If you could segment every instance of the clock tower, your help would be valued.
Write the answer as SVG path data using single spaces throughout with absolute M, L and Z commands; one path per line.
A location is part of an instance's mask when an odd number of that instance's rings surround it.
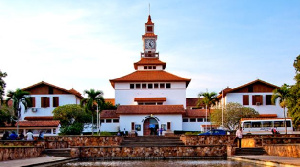
M 145 23 L 145 34 L 142 36 L 144 53 L 142 53 L 142 57 L 156 57 L 156 45 L 157 35 L 154 34 L 154 24 L 151 20 L 151 16 L 149 14 L 147 23 Z

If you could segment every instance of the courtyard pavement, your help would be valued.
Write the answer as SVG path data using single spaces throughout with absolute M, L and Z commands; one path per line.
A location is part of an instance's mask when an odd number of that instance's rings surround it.
M 38 157 L 34 158 L 30 158 L 14 160 L 2 161 L 0 161 L 0 167 L 19 167 L 32 165 L 36 164 L 52 162 L 62 161 L 70 159 L 71 158 L 65 157 Z
M 265 166 L 284 166 L 289 167 L 298 166 L 300 167 L 300 158 L 286 157 L 273 156 L 263 155 L 265 156 L 260 155 L 258 156 L 240 156 L 228 157 L 228 159 L 236 160 L 241 161 L 253 162 L 259 164 L 261 164 Z

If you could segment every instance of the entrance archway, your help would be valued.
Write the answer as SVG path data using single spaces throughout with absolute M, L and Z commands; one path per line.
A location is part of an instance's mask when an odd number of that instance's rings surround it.
M 144 121 L 143 128 L 143 135 L 146 136 L 153 135 L 157 135 L 157 130 L 159 127 L 158 121 L 154 118 L 148 118 Z

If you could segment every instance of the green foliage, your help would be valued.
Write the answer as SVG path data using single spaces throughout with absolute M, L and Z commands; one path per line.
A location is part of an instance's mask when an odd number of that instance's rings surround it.
M 7 103 L 10 99 L 11 100 L 13 101 L 14 115 L 19 118 L 21 117 L 21 103 L 24 107 L 26 112 L 26 108 L 27 110 L 29 103 L 30 105 L 30 102 L 28 98 L 25 97 L 30 94 L 29 92 L 25 91 L 22 90 L 18 88 L 18 89 L 15 90 L 17 91 L 8 91 L 8 95 L 6 96 L 10 97 L 7 99 Z
M 290 95 L 289 97 L 287 106 L 289 114 L 293 119 L 293 123 L 295 128 L 300 129 L 300 55 L 298 55 L 293 65 L 295 69 L 296 73 L 294 80 L 297 82 L 293 85 L 291 85 L 290 90 Z
M 67 104 L 69 105 L 60 106 L 54 109 L 52 113 L 53 113 L 53 118 L 56 120 L 60 120 L 61 128 L 61 133 L 65 135 L 78 135 L 82 132 L 84 127 L 84 123 L 87 123 L 91 121 L 91 113 L 86 113 L 83 108 L 79 105 L 75 104 Z
M 1 105 L 3 101 L 4 92 L 6 85 L 5 81 L 2 79 L 5 78 L 7 75 L 7 73 L 3 72 L 0 70 L 0 101 Z
M 66 126 L 71 125 L 75 122 L 80 123 L 86 123 L 90 122 L 90 114 L 83 111 L 85 110 L 79 105 L 75 104 L 70 104 L 66 105 L 60 106 L 54 109 L 52 113 L 53 113 L 53 118 L 56 120 L 60 120 L 61 126 Z
M 223 122 L 224 128 L 225 128 L 231 131 L 237 129 L 241 118 L 251 118 L 258 117 L 259 115 L 259 114 L 256 110 L 252 108 L 244 107 L 241 104 L 237 103 L 229 102 L 224 109 L 223 114 Z M 218 125 L 221 125 L 222 123 L 222 110 L 214 110 L 211 115 L 211 121 Z
M 61 134 L 66 135 L 80 135 L 82 132 L 84 128 L 84 124 L 82 123 L 76 122 L 70 125 L 61 127 L 60 132 L 61 130 Z
M 114 135 L 110 132 L 104 131 L 99 133 L 101 134 L 99 135 L 104 136 L 110 136 Z
M 199 131 L 196 131 L 194 132 L 185 132 L 185 135 L 197 135 L 203 132 Z
M 1 106 L 0 107 L 0 127 L 4 127 L 5 125 L 5 123 L 14 123 L 11 118 L 12 118 L 13 109 L 3 105 Z

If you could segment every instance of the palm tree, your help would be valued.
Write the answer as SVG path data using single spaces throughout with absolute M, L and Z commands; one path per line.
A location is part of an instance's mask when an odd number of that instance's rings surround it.
M 217 93 L 215 92 L 202 92 L 198 94 L 199 99 L 197 104 L 198 108 L 201 104 L 205 104 L 209 112 L 209 117 L 211 117 L 211 113 L 210 110 L 213 105 L 215 105 L 216 101 Z M 210 127 L 211 130 L 211 125 Z M 210 123 L 211 124 L 211 120 Z M 201 98 L 203 99 L 200 99 Z
M 272 98 L 271 99 L 273 104 L 275 104 L 277 99 L 279 99 L 279 104 L 283 109 L 284 113 L 284 117 L 285 133 L 287 134 L 286 118 L 286 114 L 285 109 L 287 105 L 287 101 L 290 95 L 289 94 L 289 85 L 285 84 L 283 85 L 279 88 L 275 89 L 273 92 Z
M 30 93 L 26 91 L 24 91 L 18 88 L 16 91 L 8 91 L 8 98 L 6 102 L 10 101 L 11 99 L 13 102 L 14 115 L 17 117 L 17 135 L 19 131 L 19 119 L 21 118 L 21 114 L 22 106 L 23 105 L 25 110 L 23 111 L 25 112 L 30 104 L 30 100 L 27 98 L 26 98 Z
M 93 115 L 96 109 L 98 111 L 100 107 L 104 102 L 103 93 L 101 90 L 97 90 L 91 89 L 89 90 L 84 90 L 84 94 L 87 94 L 88 96 L 88 97 L 81 100 L 81 104 L 83 106 L 84 104 L 86 112 L 91 111 L 92 113 L 92 135 L 94 134 L 93 127 Z M 98 113 L 97 112 L 97 117 L 100 120 Z M 97 121 L 97 127 L 99 123 Z

